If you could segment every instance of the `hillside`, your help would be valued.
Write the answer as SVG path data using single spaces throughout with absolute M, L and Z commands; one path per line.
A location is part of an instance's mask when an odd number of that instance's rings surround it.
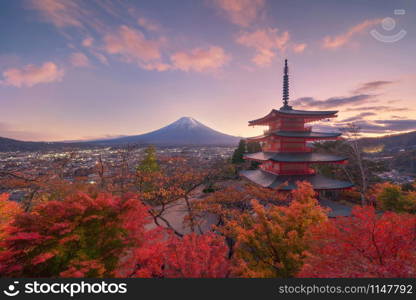
M 212 129 L 192 118 L 188 117 L 183 117 L 178 120 L 162 128 L 145 134 L 137 135 L 105 140 L 93 141 L 95 143 L 108 145 L 123 144 L 142 144 L 165 145 L 173 146 L 176 145 L 236 145 L 240 139 L 239 137 L 228 135 Z
M 368 147 L 373 147 L 382 146 L 384 151 L 388 151 L 397 150 L 401 148 L 409 148 L 416 147 L 416 131 L 411 132 L 407 133 L 393 135 L 389 135 L 381 137 L 373 138 L 363 138 L 360 140 L 363 146 Z

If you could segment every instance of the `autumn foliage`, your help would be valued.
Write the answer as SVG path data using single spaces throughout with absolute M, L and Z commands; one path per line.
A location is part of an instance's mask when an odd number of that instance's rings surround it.
M 191 234 L 179 239 L 169 231 L 161 228 L 147 229 L 151 219 L 146 206 L 134 195 L 127 195 L 123 197 L 115 197 L 108 194 L 101 194 L 96 197 L 90 197 L 82 192 L 59 201 L 51 201 L 40 204 L 30 212 L 22 212 L 16 203 L 7 200 L 6 194 L 1 197 L 0 208 L 7 209 L 11 216 L 2 213 L 1 225 L 5 230 L 0 257 L 0 275 L 10 277 L 172 277 L 225 277 L 228 273 L 228 249 L 222 237 L 214 234 L 197 235 Z
M 309 183 L 299 183 L 297 190 L 292 192 L 292 201 L 289 206 L 277 206 L 265 207 L 254 200 L 252 202 L 253 212 L 243 213 L 240 221 L 235 220 L 229 221 L 226 225 L 226 232 L 234 238 L 236 242 L 233 272 L 236 276 L 249 277 L 293 277 L 302 267 L 308 245 L 307 234 L 311 226 L 325 222 L 326 218 L 325 212 L 319 205 L 315 197 L 315 193 Z
M 228 249 L 222 237 L 213 233 L 202 235 L 190 234 L 181 239 L 177 237 L 173 237 L 168 243 L 166 250 L 164 254 L 165 264 L 164 276 L 171 278 L 220 278 L 227 277 L 229 273 Z
M 312 233 L 313 241 L 310 251 L 311 255 L 307 258 L 299 276 L 302 277 L 416 277 L 416 217 L 412 215 L 388 212 L 378 215 L 373 207 L 355 207 L 352 217 L 339 217 L 314 228 Z
M 14 216 L 21 212 L 22 210 L 19 204 L 15 202 L 9 201 L 8 200 L 8 195 L 6 194 L 1 194 L 0 197 L 0 243 L 2 243 L 4 239 L 8 236 L 8 234 L 7 230 L 11 223 L 12 223 Z M 1 245 L 0 248 L 1 250 Z
M 416 213 L 416 191 L 405 191 L 398 185 L 386 182 L 384 183 L 375 184 L 370 190 L 370 194 L 369 198 L 372 197 L 378 208 L 388 211 L 392 211 L 400 213 L 406 212 L 411 213 Z
M 252 185 L 235 185 L 222 188 L 196 200 L 191 195 L 213 177 L 208 173 L 186 172 L 177 162 L 169 175 L 159 170 L 148 172 L 135 171 L 139 174 L 140 191 L 123 193 L 108 193 L 96 189 L 81 188 L 77 193 L 70 189 L 78 189 L 77 185 L 67 186 L 63 189 L 56 185 L 57 193 L 38 194 L 37 200 L 28 206 L 9 200 L 7 194 L 0 195 L 0 276 L 7 277 L 125 277 L 158 278 L 293 277 L 416 277 L 416 216 L 408 213 L 413 213 L 414 190 L 402 190 L 399 186 L 385 183 L 373 186 L 369 191 L 368 198 L 372 197 L 375 207 L 354 207 L 352 217 L 327 218 L 327 211 L 319 205 L 316 193 L 307 182 L 298 182 L 298 188 L 289 193 L 282 193 Z M 181 201 L 185 214 L 184 221 L 191 233 L 186 234 L 175 231 L 165 217 L 167 209 Z M 203 220 L 215 216 L 217 223 L 209 230 L 202 232 Z
M 58 201 L 51 201 L 38 205 L 30 212 L 17 214 L 11 224 L 7 229 L 7 236 L 3 243 L 5 250 L 0 255 L 0 273 L 6 276 L 46 277 L 55 276 L 90 277 L 112 276 L 118 264 L 118 257 L 130 247 L 137 247 L 142 245 L 147 239 L 144 227 L 149 221 L 145 206 L 133 196 L 118 197 L 102 194 L 94 198 L 84 194 L 80 193 Z

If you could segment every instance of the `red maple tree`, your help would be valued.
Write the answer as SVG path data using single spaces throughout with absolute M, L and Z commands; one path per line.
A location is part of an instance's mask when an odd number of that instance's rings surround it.
M 2 243 L 3 251 L 0 252 L 0 274 L 4 276 L 48 277 L 61 276 L 91 277 L 114 276 L 114 272 L 119 263 L 119 258 L 126 254 L 130 249 L 143 246 L 149 239 L 145 227 L 151 220 L 147 213 L 147 208 L 133 195 L 128 195 L 121 197 L 115 197 L 108 194 L 101 194 L 96 197 L 91 197 L 86 194 L 79 193 L 58 201 L 49 201 L 39 204 L 30 212 L 22 212 L 16 215 L 13 220 L 6 229 L 7 235 Z
M 416 217 L 412 215 L 387 212 L 381 215 L 376 213 L 373 207 L 357 207 L 353 209 L 352 217 L 339 217 L 315 228 L 311 234 L 314 242 L 310 250 L 310 254 L 298 276 L 304 277 L 416 277 Z

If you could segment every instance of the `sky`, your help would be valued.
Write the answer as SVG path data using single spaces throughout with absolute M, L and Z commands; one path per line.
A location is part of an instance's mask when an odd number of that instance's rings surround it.
M 416 34 L 416 1 L 386 1 L 214 0 L 154 0 L 150 1 L 104 0 L 2 0 L 0 6 L 0 136 L 22 140 L 47 141 L 84 140 L 145 133 L 162 127 L 184 116 L 190 116 L 210 127 L 225 133 L 240 136 L 255 136 L 266 128 L 248 126 L 248 121 L 259 118 L 282 106 L 282 75 L 284 59 L 289 59 L 290 85 L 290 103 L 295 109 L 338 110 L 338 119 L 316 124 L 318 129 L 341 128 L 352 122 L 358 125 L 364 135 L 375 136 L 416 130 Z

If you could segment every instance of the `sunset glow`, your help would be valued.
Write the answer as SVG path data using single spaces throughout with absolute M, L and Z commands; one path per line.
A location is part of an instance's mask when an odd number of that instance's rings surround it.
M 145 133 L 162 127 L 184 116 L 190 116 L 210 127 L 230 135 L 257 136 L 264 128 L 247 126 L 247 122 L 281 106 L 283 60 L 288 57 L 290 73 L 290 104 L 297 109 L 339 110 L 336 120 L 320 123 L 322 128 L 343 126 L 350 122 L 356 122 L 368 137 L 416 130 L 416 112 L 414 103 L 416 94 L 415 25 L 416 2 L 398 1 L 390 3 L 378 1 L 270 1 L 264 0 L 98 1 L 34 0 L 30 1 L 1 1 L 0 6 L 0 34 L 2 38 L 0 49 L 0 103 L 2 110 L 0 121 L 0 136 L 22 140 L 45 141 L 84 140 Z M 375 30 L 383 36 L 392 36 L 404 29 L 407 33 L 400 40 L 384 42 L 370 34 Z M 405 9 L 405 14 L 395 16 L 394 9 Z M 394 20 L 394 28 L 385 22 L 388 17 Z

